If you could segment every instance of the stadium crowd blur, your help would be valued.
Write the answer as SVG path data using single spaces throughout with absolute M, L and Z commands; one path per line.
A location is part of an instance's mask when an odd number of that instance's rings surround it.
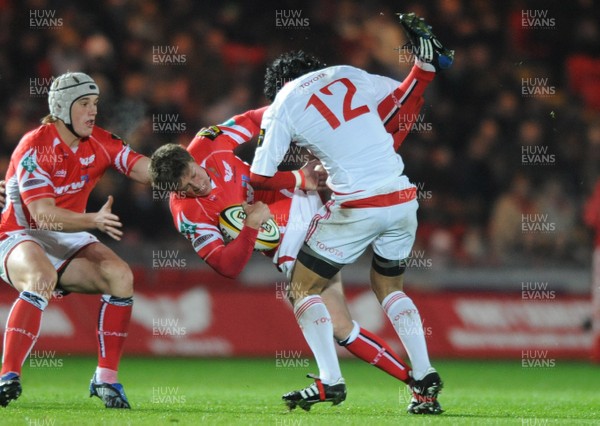
M 101 85 L 101 98 L 97 124 L 121 136 L 137 150 L 147 155 L 166 142 L 188 143 L 200 127 L 221 122 L 239 112 L 266 104 L 261 88 L 265 65 L 285 49 L 306 49 L 324 58 L 328 65 L 348 64 L 402 80 L 411 67 L 395 12 L 413 11 L 426 18 L 444 44 L 456 50 L 455 64 L 428 87 L 425 104 L 401 150 L 409 178 L 419 186 L 420 226 L 415 248 L 453 265 L 588 264 L 592 233 L 583 225 L 581 208 L 600 175 L 600 6 L 592 0 L 574 0 L 570 2 L 457 0 L 423 0 L 411 2 L 340 0 L 271 1 L 113 0 L 90 2 L 37 0 L 0 0 L 0 172 L 5 173 L 11 152 L 23 134 L 34 127 L 47 112 L 47 87 L 51 78 L 67 71 L 86 71 Z M 187 244 L 174 230 L 163 193 L 124 180 L 116 173 L 105 178 L 95 190 L 89 209 L 99 208 L 109 193 L 116 196 L 114 210 L 126 224 L 126 244 L 135 247 L 141 243 L 164 245 Z

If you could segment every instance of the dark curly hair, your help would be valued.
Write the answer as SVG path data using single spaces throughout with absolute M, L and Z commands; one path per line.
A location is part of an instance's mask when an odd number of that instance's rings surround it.
M 194 159 L 188 151 L 183 146 L 171 143 L 160 147 L 152 154 L 149 169 L 150 176 L 153 188 L 172 191 L 176 190 L 180 183 L 184 173 L 189 165 Z
M 292 51 L 284 53 L 274 60 L 272 64 L 267 67 L 265 75 L 264 86 L 264 93 L 267 99 L 272 102 L 277 94 L 284 84 L 310 72 L 324 68 L 326 66 L 320 59 L 313 55 L 300 50 L 301 51 Z

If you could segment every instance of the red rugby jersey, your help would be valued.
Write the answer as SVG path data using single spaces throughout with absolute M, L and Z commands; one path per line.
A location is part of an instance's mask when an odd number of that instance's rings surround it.
M 234 150 L 238 145 L 252 140 L 259 132 L 260 118 L 264 109 L 250 111 L 234 117 L 222 125 L 213 126 L 200 130 L 187 149 L 198 164 L 205 169 L 211 180 L 212 189 L 210 195 L 203 197 L 188 197 L 173 192 L 170 197 L 170 207 L 176 228 L 191 242 L 196 252 L 220 273 L 227 276 L 236 276 L 246 264 L 242 259 L 236 259 L 236 270 L 225 270 L 211 261 L 215 254 L 224 248 L 224 240 L 218 225 L 218 219 L 220 212 L 230 205 L 248 202 L 261 201 L 269 205 L 272 213 L 276 214 L 278 224 L 283 227 L 286 223 L 292 192 L 267 191 L 255 190 L 249 184 L 249 165 L 234 154 Z
M 12 154 L 6 177 L 7 202 L 2 212 L 2 220 L 0 226 L 0 238 L 7 232 L 24 229 L 35 228 L 35 221 L 31 220 L 31 216 L 27 206 L 31 201 L 44 198 L 54 198 L 57 207 L 84 214 L 90 193 L 107 168 L 111 167 L 126 175 L 130 173 L 134 165 L 142 156 L 134 151 L 118 137 L 99 127 L 95 126 L 90 137 L 81 140 L 76 149 L 71 149 L 60 137 L 54 124 L 45 124 L 25 134 Z

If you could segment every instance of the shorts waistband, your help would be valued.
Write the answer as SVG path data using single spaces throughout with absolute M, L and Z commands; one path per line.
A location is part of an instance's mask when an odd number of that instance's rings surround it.
M 369 197 L 353 200 L 342 202 L 340 205 L 341 208 L 369 208 L 388 207 L 394 205 L 401 204 L 416 199 L 416 195 L 417 187 L 412 187 L 401 190 L 385 194 L 381 194 Z

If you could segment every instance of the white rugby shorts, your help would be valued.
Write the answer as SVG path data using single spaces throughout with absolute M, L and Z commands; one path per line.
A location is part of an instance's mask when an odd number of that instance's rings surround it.
M 57 272 L 61 270 L 80 250 L 89 245 L 99 241 L 95 236 L 87 232 L 81 232 L 71 233 L 31 229 L 8 232 L 8 237 L 0 241 L 0 277 L 6 282 L 12 285 L 7 271 L 6 264 L 8 257 L 14 248 L 19 244 L 26 241 L 31 241 L 38 244 L 44 251 Z
M 409 257 L 415 238 L 417 226 L 417 216 L 418 202 L 416 198 L 416 188 L 402 175 L 396 182 L 386 185 L 371 193 L 351 196 L 334 196 L 314 217 L 307 232 L 306 241 L 310 248 L 323 257 L 339 264 L 353 263 L 371 245 L 375 253 L 388 260 L 401 260 Z
M 279 270 L 285 274 L 289 281 L 299 251 L 303 244 L 305 239 L 309 224 L 314 216 L 323 205 L 320 197 L 316 191 L 311 191 L 305 192 L 301 190 L 296 190 L 291 201 L 288 223 L 283 231 L 283 236 L 278 248 L 273 258 L 273 262 Z

